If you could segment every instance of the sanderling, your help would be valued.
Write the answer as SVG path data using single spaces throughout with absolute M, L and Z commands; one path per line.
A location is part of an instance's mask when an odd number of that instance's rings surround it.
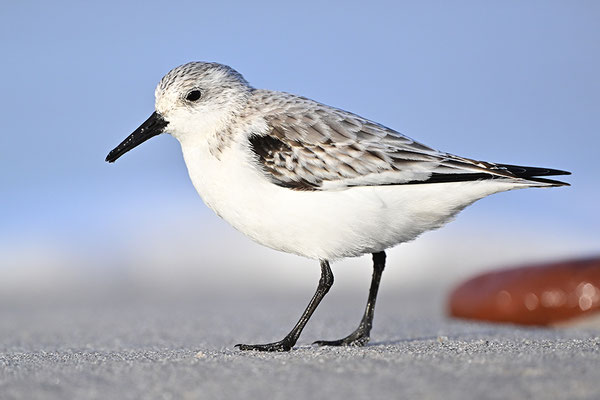
M 320 345 L 364 345 L 369 341 L 379 283 L 384 268 L 387 248 L 414 239 L 423 232 L 440 227 L 468 205 L 490 194 L 519 188 L 563 186 L 567 183 L 540 177 L 569 174 L 560 170 L 499 164 L 474 160 L 434 150 L 391 129 L 352 113 L 292 94 L 253 88 L 238 72 L 227 66 L 215 63 L 191 62 L 173 69 L 162 78 L 155 91 L 155 112 L 136 130 L 107 155 L 106 161 L 113 162 L 122 155 L 155 135 L 167 132 L 179 140 L 191 180 L 207 206 L 236 228 L 260 244 L 320 261 L 321 275 L 317 290 L 298 322 L 286 337 L 275 343 L 236 346 L 243 350 L 288 351 L 293 347 L 308 320 L 334 282 L 329 261 L 369 253 L 373 254 L 373 274 L 366 308 L 358 329 L 340 340 L 314 342 Z

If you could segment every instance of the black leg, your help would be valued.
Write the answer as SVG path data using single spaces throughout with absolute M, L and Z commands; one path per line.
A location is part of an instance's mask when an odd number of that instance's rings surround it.
M 314 295 L 297 323 L 289 333 L 280 341 L 272 343 L 251 345 L 243 344 L 238 344 L 235 346 L 242 350 L 275 351 L 290 351 L 297 341 L 303 329 L 325 295 L 333 285 L 334 277 L 330 268 L 328 261 L 324 260 L 320 262 L 321 268 L 321 275 L 317 289 Z
M 374 314 L 375 305 L 380 281 L 385 265 L 386 256 L 384 251 L 373 254 L 373 274 L 367 303 L 365 311 L 361 321 L 357 329 L 345 338 L 331 341 L 318 341 L 313 343 L 322 346 L 363 346 L 369 342 Z

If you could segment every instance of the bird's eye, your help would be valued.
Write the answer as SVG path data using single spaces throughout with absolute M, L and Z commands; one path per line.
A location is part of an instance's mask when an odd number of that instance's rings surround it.
M 195 89 L 191 91 L 186 95 L 186 99 L 193 102 L 199 100 L 201 96 L 201 91 L 196 89 Z

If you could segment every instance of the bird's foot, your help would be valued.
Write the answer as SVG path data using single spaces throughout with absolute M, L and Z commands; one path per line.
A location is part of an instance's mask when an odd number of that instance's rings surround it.
M 277 342 L 265 344 L 256 344 L 252 345 L 244 344 L 237 344 L 234 346 L 240 349 L 244 351 L 248 350 L 270 352 L 283 352 L 290 351 L 294 344 L 289 340 L 284 339 Z
M 313 343 L 319 346 L 346 346 L 363 347 L 369 342 L 370 338 L 369 332 L 359 328 L 355 331 L 346 337 L 338 340 L 327 341 L 323 340 L 317 341 Z

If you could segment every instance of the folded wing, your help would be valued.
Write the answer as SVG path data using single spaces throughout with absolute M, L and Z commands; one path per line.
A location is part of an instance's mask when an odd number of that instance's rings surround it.
M 282 93 L 270 92 L 261 97 L 261 105 L 268 104 L 267 122 L 270 129 L 264 134 L 250 136 L 249 145 L 254 154 L 257 165 L 274 184 L 296 190 L 338 190 L 351 187 L 362 186 L 422 184 L 492 179 L 512 179 L 524 180 L 551 186 L 568 184 L 539 177 L 544 176 L 570 174 L 565 171 L 551 169 L 498 164 L 473 160 L 441 152 L 419 143 L 393 130 L 345 111 L 326 106 L 308 99 Z

